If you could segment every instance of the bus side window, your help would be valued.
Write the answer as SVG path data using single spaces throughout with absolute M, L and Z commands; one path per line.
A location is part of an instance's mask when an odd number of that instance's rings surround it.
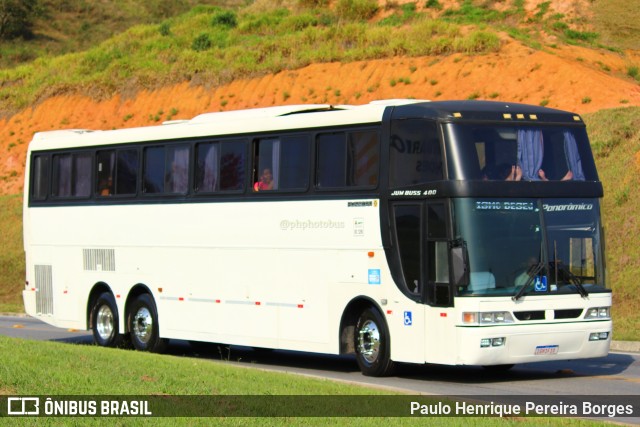
M 195 175 L 194 179 L 195 185 L 195 191 L 198 193 L 211 193 L 223 191 L 233 191 L 242 190 L 244 183 L 245 147 L 245 143 L 241 141 L 232 142 L 208 142 L 196 144 Z
M 164 192 L 166 193 L 179 194 L 185 194 L 188 190 L 189 164 L 189 145 L 173 145 L 167 147 L 166 153 L 165 170 L 165 179 Z
M 97 196 L 108 196 L 114 194 L 114 182 L 113 182 L 115 163 L 114 159 L 115 157 L 115 150 L 108 150 L 104 151 L 97 151 L 96 156 L 97 170 L 96 174 L 97 182 Z
M 33 161 L 31 170 L 32 180 L 32 191 L 31 196 L 33 200 L 44 200 L 48 197 L 49 181 L 49 157 L 45 155 L 38 155 L 33 157 Z
M 362 187 L 375 187 L 378 183 L 378 172 L 380 159 L 379 148 L 379 136 L 377 131 L 361 131 L 348 133 L 348 144 L 347 148 L 348 152 L 347 175 L 349 180 L 348 185 Z
M 280 139 L 262 139 L 255 142 L 254 180 L 253 191 L 257 192 L 261 191 L 276 190 L 279 188 L 279 175 L 280 165 L 281 143 Z
M 165 146 L 158 146 L 156 147 L 145 147 L 144 152 L 143 189 L 144 193 L 152 194 L 163 193 L 164 182 Z
M 440 145 L 436 122 L 422 119 L 408 119 L 406 120 L 394 120 L 391 124 L 390 171 L 389 179 L 391 187 L 399 187 L 430 182 L 443 179 L 442 151 Z
M 344 187 L 346 182 L 346 150 L 345 148 L 346 140 L 344 131 L 337 133 L 328 133 L 318 135 L 316 140 L 317 146 L 317 172 L 316 181 L 317 187 L 323 189 Z
M 139 162 L 138 157 L 138 151 L 135 149 L 126 149 L 117 151 L 116 172 L 116 194 L 121 195 L 131 195 L 136 193 L 138 172 L 138 166 Z
M 421 211 L 421 206 L 414 204 L 402 204 L 394 206 L 394 214 L 396 229 L 396 235 L 399 254 L 404 281 L 404 286 L 407 291 L 417 296 L 421 294 L 422 289 L 421 270 L 422 251 L 421 248 L 421 220 L 422 216 Z
M 92 170 L 91 166 L 92 160 L 92 156 L 88 153 L 71 153 L 67 154 L 53 155 L 53 195 L 59 197 L 87 197 L 91 194 Z
M 309 137 L 305 135 L 295 135 L 281 138 L 281 153 L 278 174 L 278 184 L 280 189 L 285 190 L 307 190 L 309 183 L 309 178 L 310 144 Z
M 143 192 L 147 193 L 156 194 L 160 193 L 173 194 L 185 194 L 188 190 L 189 162 L 189 146 L 184 144 L 179 145 L 145 147 L 144 154 Z
M 378 178 L 380 158 L 379 150 L 380 142 L 378 131 L 355 131 L 350 133 L 341 132 L 321 134 L 317 136 L 317 170 L 316 183 L 317 187 L 323 189 L 355 187 L 375 187 L 378 183 Z

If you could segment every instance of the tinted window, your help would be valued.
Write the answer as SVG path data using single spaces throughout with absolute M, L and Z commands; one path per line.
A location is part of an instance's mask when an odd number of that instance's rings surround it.
M 185 145 L 173 145 L 169 146 L 148 147 L 144 151 L 144 186 L 143 188 L 145 193 L 166 193 L 183 194 L 187 192 L 188 188 L 189 164 L 189 146 Z
M 164 186 L 165 147 L 159 146 L 161 147 L 149 147 L 144 150 L 144 176 L 143 191 L 146 193 L 159 193 L 163 192 Z
M 379 134 L 375 131 L 355 131 L 357 132 L 321 134 L 317 136 L 317 187 L 322 188 L 369 187 L 375 187 L 378 181 L 379 159 Z
M 229 191 L 240 190 L 243 188 L 245 163 L 245 144 L 242 142 L 210 142 L 198 144 L 196 148 L 195 188 L 197 193 L 205 193 L 221 191 Z
M 331 134 L 322 134 L 317 136 L 317 186 L 320 188 L 333 188 L 344 187 L 346 184 L 346 135 L 343 133 L 335 133 Z
M 34 200 L 45 200 L 48 194 L 49 176 L 49 160 L 48 156 L 34 156 L 31 170 L 32 184 L 31 195 Z
M 307 138 L 302 136 L 290 136 L 274 139 L 263 139 L 255 142 L 256 160 L 253 191 L 276 190 L 307 189 L 309 177 L 309 143 Z
M 408 291 L 414 294 L 419 294 L 421 290 L 421 230 L 421 209 L 419 205 L 397 205 L 394 209 L 397 242 L 405 285 Z
M 597 175 L 588 139 L 584 128 L 540 124 L 536 126 L 526 125 L 497 125 L 460 123 L 447 125 L 446 134 L 448 149 L 453 155 L 448 156 L 450 179 L 530 181 L 583 181 L 597 180 Z
M 116 194 L 121 195 L 128 195 L 136 193 L 138 170 L 138 151 L 134 149 L 130 149 L 126 150 L 119 150 L 117 154 Z
M 97 176 L 97 194 L 101 196 L 120 195 L 128 195 L 135 194 L 136 190 L 138 167 L 138 152 L 134 149 L 128 149 L 124 150 L 112 150 L 100 151 L 96 153 Z
M 178 193 L 183 194 L 188 191 L 189 163 L 189 147 L 184 145 L 180 146 L 170 146 L 166 149 L 165 178 L 165 184 L 164 191 L 167 193 Z
M 91 192 L 91 175 L 92 171 L 91 167 L 92 157 L 89 153 L 75 153 L 71 154 L 62 154 L 53 156 L 53 195 L 60 197 L 88 197 Z
M 442 154 L 438 136 L 436 123 L 431 121 L 418 119 L 392 120 L 391 129 L 390 168 L 390 186 L 397 187 L 419 184 L 443 179 Z

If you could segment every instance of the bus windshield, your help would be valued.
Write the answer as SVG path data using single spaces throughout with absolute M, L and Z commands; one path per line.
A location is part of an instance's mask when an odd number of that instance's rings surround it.
M 458 199 L 454 201 L 455 234 L 466 242 L 469 254 L 470 274 L 470 286 L 458 289 L 458 295 L 482 295 L 519 296 L 531 294 L 587 293 L 605 291 L 603 260 L 597 199 L 495 199 L 477 198 L 473 199 Z
M 445 124 L 445 138 L 449 152 L 457 155 L 448 157 L 449 179 L 469 180 L 548 181 L 594 181 L 598 179 L 585 128 L 577 126 L 555 125 L 539 123 L 534 126 L 529 124 L 502 125 L 470 123 Z

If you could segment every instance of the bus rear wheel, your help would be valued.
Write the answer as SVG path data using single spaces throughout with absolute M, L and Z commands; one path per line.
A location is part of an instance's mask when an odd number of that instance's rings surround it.
M 91 323 L 94 342 L 98 345 L 106 347 L 119 347 L 123 342 L 123 335 L 119 334 L 119 320 L 117 306 L 114 298 L 112 294 L 108 292 L 104 292 L 98 296 L 93 305 L 91 313 Z
M 129 319 L 129 328 L 132 344 L 137 350 L 157 353 L 161 353 L 166 349 L 167 340 L 159 337 L 159 327 L 157 309 L 152 297 L 148 294 L 141 294 L 133 301 L 130 312 Z
M 367 376 L 386 376 L 391 375 L 394 369 L 394 363 L 390 358 L 390 339 L 388 330 L 384 319 L 377 309 L 367 308 L 360 315 L 357 322 L 355 332 L 355 338 L 356 359 L 362 373 Z

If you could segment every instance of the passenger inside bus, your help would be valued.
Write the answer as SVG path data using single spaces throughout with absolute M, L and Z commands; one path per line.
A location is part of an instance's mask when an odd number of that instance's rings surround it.
M 112 194 L 113 192 L 113 181 L 111 177 L 108 177 L 108 179 L 104 179 L 100 181 L 99 188 L 99 192 L 100 196 L 108 196 Z
M 255 192 L 256 191 L 273 190 L 274 185 L 272 172 L 270 168 L 265 168 L 262 173 L 262 174 L 257 182 L 256 181 L 253 188 Z
M 531 181 L 554 181 L 585 180 L 580 157 L 574 135 L 570 131 L 548 132 L 533 128 L 522 128 L 515 130 L 506 129 L 501 132 L 489 132 L 485 129 L 481 129 L 475 132 L 476 147 L 481 166 L 485 163 L 482 169 L 482 180 Z

